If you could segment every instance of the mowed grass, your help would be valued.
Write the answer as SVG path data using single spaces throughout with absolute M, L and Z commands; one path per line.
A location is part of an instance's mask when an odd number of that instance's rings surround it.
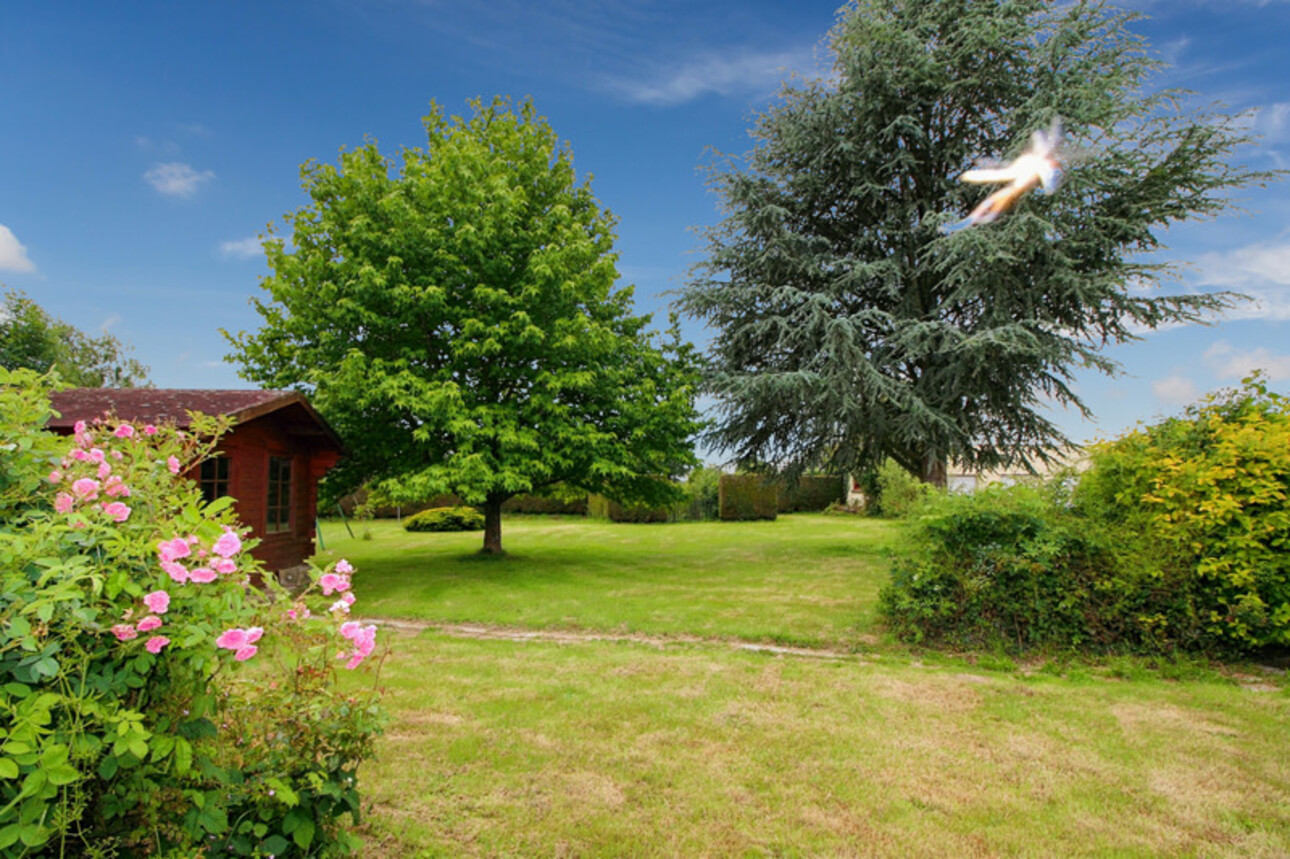
M 480 556 L 481 533 L 408 533 L 389 519 L 370 523 L 372 540 L 352 539 L 340 522 L 323 522 L 324 560 L 346 557 L 359 569 L 355 582 L 362 614 L 455 623 L 472 622 L 540 629 L 569 628 L 664 635 L 692 635 L 847 648 L 872 634 L 878 591 L 884 581 L 895 531 L 890 522 L 852 517 L 796 515 L 759 523 L 614 524 L 569 517 L 511 517 L 504 520 L 503 543 L 508 554 L 501 559 Z M 354 535 L 361 536 L 365 523 L 353 523 Z
M 542 856 L 1290 856 L 1290 693 L 1275 676 L 1233 678 L 1202 670 L 1172 681 L 1135 663 L 1017 669 L 1006 662 L 920 654 L 873 636 L 875 596 L 894 533 L 884 522 L 797 515 L 772 523 L 617 526 L 577 521 L 507 520 L 508 561 L 475 561 L 478 535 L 405 535 L 377 522 L 372 541 L 336 539 L 327 527 L 328 557 L 347 556 L 361 568 L 355 580 L 363 613 L 515 627 L 632 631 L 662 636 L 663 642 L 590 640 L 570 642 L 463 639 L 436 633 L 382 633 L 391 650 L 381 672 L 391 721 L 375 759 L 362 766 L 367 857 Z M 732 638 L 804 641 L 848 651 L 825 658 L 745 652 L 729 646 Z M 711 641 L 676 640 L 668 635 L 711 636 Z

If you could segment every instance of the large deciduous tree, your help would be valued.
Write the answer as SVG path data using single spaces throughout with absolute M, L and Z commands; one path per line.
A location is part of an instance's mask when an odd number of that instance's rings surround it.
M 97 337 L 92 337 L 66 322 L 53 316 L 20 291 L 7 290 L 0 305 L 0 367 L 11 370 L 25 368 L 44 373 L 55 370 L 62 381 L 78 387 L 133 387 L 147 384 L 148 368 L 129 355 L 129 350 L 117 338 L 106 332 Z
M 719 409 L 711 440 L 743 461 L 798 469 L 823 464 L 864 469 L 891 457 L 926 481 L 943 482 L 947 459 L 980 469 L 1043 460 L 1069 442 L 1047 414 L 1053 404 L 1088 412 L 1070 383 L 1079 368 L 1118 372 L 1102 348 L 1165 324 L 1197 321 L 1229 304 L 1232 296 L 1160 292 L 1171 269 L 1150 253 L 1161 248 L 1160 229 L 1184 219 L 1214 215 L 1228 206 L 1228 192 L 1270 176 L 1230 164 L 1231 151 L 1246 140 L 1231 117 L 1180 108 L 1180 93 L 1147 89 L 1159 64 L 1129 28 L 1133 19 L 1100 3 L 1035 0 L 857 0 L 843 8 L 830 38 L 835 74 L 786 86 L 781 99 L 754 122 L 754 147 L 743 162 L 730 158 L 714 165 L 711 182 L 726 206 L 724 220 L 706 231 L 707 255 L 678 300 L 682 311 L 707 322 L 713 331 L 706 384 Z M 996 223 L 946 231 L 992 189 L 957 179 L 980 156 L 1011 158 L 1056 117 L 1063 119 L 1074 149 L 1062 187 L 1052 196 L 1032 195 Z
M 658 501 L 674 493 L 666 479 L 694 462 L 691 438 L 697 431 L 695 356 L 675 333 L 659 344 L 646 316 L 632 315 L 632 288 L 618 286 L 612 215 L 599 207 L 587 181 L 576 181 L 571 152 L 527 101 L 517 107 L 500 98 L 487 105 L 475 102 L 471 118 L 448 118 L 437 105 L 425 119 L 427 147 L 405 149 L 397 166 L 371 143 L 341 154 L 339 167 L 308 162 L 301 171 L 310 203 L 288 217 L 291 241 L 271 237 L 265 243 L 271 274 L 260 282 L 270 299 L 253 302 L 265 321 L 260 331 L 230 337 L 244 377 L 260 383 L 311 389 L 320 412 L 334 425 L 350 450 L 339 477 L 351 485 L 371 480 L 396 499 L 413 500 L 451 491 L 485 512 L 484 552 L 501 553 L 501 504 L 511 496 L 563 483 L 629 500 Z

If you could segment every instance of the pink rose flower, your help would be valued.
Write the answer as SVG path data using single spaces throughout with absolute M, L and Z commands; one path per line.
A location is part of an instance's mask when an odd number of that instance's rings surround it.
M 122 502 L 117 501 L 115 502 L 105 503 L 101 506 L 105 514 L 114 520 L 119 523 L 126 521 L 131 514 L 131 508 Z
M 218 577 L 216 571 L 208 567 L 198 567 L 190 571 L 189 575 L 189 579 L 194 582 L 201 583 L 209 583 L 215 581 Z
M 163 560 L 161 564 L 162 569 L 176 582 L 181 584 L 187 582 L 189 578 L 189 572 L 184 566 L 176 562 Z
M 170 596 L 166 591 L 158 590 L 148 594 L 143 597 L 143 601 L 150 611 L 156 614 L 163 614 L 167 612 L 170 602 Z
M 54 470 L 49 473 L 48 482 L 52 484 L 56 484 L 62 481 L 63 477 L 62 471 Z
M 144 433 L 149 436 L 155 435 L 158 431 L 154 425 L 149 424 L 144 426 Z
M 334 571 L 337 573 L 347 575 L 353 572 L 354 569 L 350 563 L 345 559 L 341 559 L 335 564 Z
M 180 461 L 174 456 L 172 455 L 167 458 L 167 466 L 170 473 L 178 475 L 180 469 Z
M 169 541 L 164 541 L 158 544 L 158 552 L 162 561 L 173 561 L 190 555 L 191 551 L 189 543 L 183 538 L 177 537 Z
M 81 435 L 85 434 L 87 427 L 85 420 L 79 420 L 74 423 L 74 427 L 73 427 L 75 435 Z
M 98 465 L 97 475 L 100 480 L 106 480 L 112 473 L 111 467 L 106 461 Z
M 88 453 L 88 460 L 97 463 L 104 463 L 105 459 L 105 454 L 101 449 L 93 448 Z
M 344 602 L 351 607 L 356 601 L 356 597 L 352 591 L 347 591 L 340 596 L 340 601 Z
M 56 495 L 54 503 L 55 511 L 61 514 L 70 513 L 74 506 L 74 500 L 72 496 L 66 493 L 61 492 Z
M 349 656 L 349 660 L 346 665 L 349 670 L 356 667 L 368 656 L 372 653 L 375 647 L 375 637 L 377 629 L 373 624 L 363 628 L 356 622 L 351 621 L 343 624 L 340 629 L 342 635 L 352 641 L 354 645 L 354 650 Z M 346 654 L 341 654 L 341 658 L 345 658 Z
M 140 620 L 136 626 L 137 630 L 141 633 L 151 631 L 162 626 L 163 622 L 160 618 L 154 615 L 148 615 Z
M 120 450 L 113 450 L 111 453 L 111 457 L 116 460 L 120 461 L 125 457 Z
M 346 590 L 350 587 L 350 583 L 347 578 L 331 573 L 327 573 L 320 577 L 319 582 L 324 595 L 329 595 L 334 592 L 341 592 Z
M 122 482 L 120 477 L 114 475 L 108 479 L 104 486 L 105 494 L 114 497 L 129 497 L 132 493 L 130 489 Z
M 237 566 L 235 562 L 230 559 L 217 557 L 209 565 L 218 573 L 227 575 L 236 572 Z
M 116 429 L 113 434 L 116 438 L 129 438 L 133 436 L 135 432 L 133 426 L 126 424 L 121 424 Z
M 87 478 L 81 478 L 72 483 L 72 491 L 75 496 L 84 501 L 92 501 L 96 499 L 99 493 L 100 485 L 98 481 Z
M 350 610 L 350 604 L 342 599 L 333 603 L 329 608 L 329 612 L 334 613 L 339 613 L 348 614 Z
M 263 629 L 259 627 L 252 627 L 247 629 L 235 628 L 230 629 L 223 633 L 215 642 L 217 647 L 237 651 L 252 645 L 259 640 L 263 633 Z
M 170 639 L 164 636 L 153 636 L 145 643 L 145 647 L 150 653 L 155 654 L 159 653 L 164 647 L 170 643 Z
M 128 624 L 118 624 L 111 627 L 111 632 L 121 641 L 128 641 L 137 637 L 137 632 L 134 627 Z
M 234 531 L 228 530 L 218 538 L 212 547 L 212 551 L 216 554 L 224 558 L 229 558 L 241 551 L 242 543 L 238 535 Z
M 253 627 L 245 630 L 239 628 L 229 629 L 216 640 L 217 647 L 235 651 L 235 660 L 244 661 L 255 655 L 258 649 L 254 644 L 263 635 L 263 629 L 259 627 Z

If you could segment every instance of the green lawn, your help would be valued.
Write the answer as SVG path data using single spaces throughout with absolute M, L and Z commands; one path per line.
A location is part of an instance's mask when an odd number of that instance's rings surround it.
M 352 540 L 340 522 L 323 522 L 324 559 L 346 557 L 360 570 L 354 582 L 363 614 L 451 622 L 478 622 L 530 628 L 575 628 L 670 635 L 695 635 L 846 648 L 868 637 L 874 625 L 877 593 L 886 576 L 886 558 L 894 534 L 891 523 L 864 518 L 797 515 L 759 523 L 611 524 L 576 518 L 512 517 L 505 520 L 503 541 L 509 556 L 499 559 L 479 556 L 480 533 L 407 533 L 390 520 L 371 523 L 372 540 Z
M 347 557 L 360 568 L 355 580 L 363 613 L 511 627 L 577 629 L 711 637 L 713 641 L 575 642 L 480 640 L 386 631 L 391 650 L 381 675 L 392 720 L 376 758 L 360 774 L 371 809 L 363 829 L 371 857 L 440 856 L 1284 856 L 1290 854 L 1290 695 L 1280 679 L 1193 671 L 1174 681 L 1130 661 L 1020 670 L 1006 662 L 918 654 L 874 635 L 874 599 L 894 531 L 884 523 L 815 515 L 754 524 L 609 525 L 575 520 L 508 519 L 505 539 L 514 556 L 500 562 L 474 559 L 478 535 L 410 535 L 376 522 L 372 541 L 350 540 L 338 525 L 325 525 L 326 558 Z M 735 651 L 732 638 L 811 643 L 848 651 L 842 658 L 809 658 Z

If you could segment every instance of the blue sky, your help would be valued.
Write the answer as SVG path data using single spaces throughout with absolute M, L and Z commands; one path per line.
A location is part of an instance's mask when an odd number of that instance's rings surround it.
M 597 199 L 619 217 L 620 270 L 644 312 L 662 312 L 701 248 L 694 230 L 720 218 L 700 168 L 706 149 L 746 152 L 750 118 L 770 102 L 786 75 L 823 73 L 821 40 L 835 19 L 836 0 L 531 0 L 316 0 L 312 2 L 51 2 L 10 4 L 0 35 L 0 284 L 24 291 L 53 314 L 91 333 L 106 329 L 132 346 L 159 387 L 248 387 L 222 359 L 228 350 L 217 329 L 254 329 L 260 320 L 248 304 L 265 269 L 255 237 L 305 202 L 297 172 L 307 158 L 335 162 L 338 150 L 373 136 L 387 153 L 424 143 L 421 119 L 431 98 L 458 114 L 472 97 L 529 96 L 573 150 L 579 174 L 591 173 Z M 1233 383 L 1254 366 L 1266 369 L 1279 390 L 1290 388 L 1290 181 L 1239 196 L 1246 212 L 1169 231 L 1170 258 L 1190 264 L 1181 285 L 1193 289 L 1237 289 L 1258 299 L 1212 327 L 1176 328 L 1109 350 L 1127 371 L 1121 378 L 1082 375 L 1078 386 L 1099 420 L 1058 412 L 1058 420 L 1077 440 L 1113 435 L 1137 421 L 1175 412 L 1207 391 Z M 1174 67 L 1159 82 L 1189 87 L 1201 106 L 1216 100 L 1243 112 L 1263 140 L 1240 157 L 1250 167 L 1290 167 L 1290 3 L 1285 0 L 1135 0 L 1125 5 L 1151 16 L 1136 27 Z

